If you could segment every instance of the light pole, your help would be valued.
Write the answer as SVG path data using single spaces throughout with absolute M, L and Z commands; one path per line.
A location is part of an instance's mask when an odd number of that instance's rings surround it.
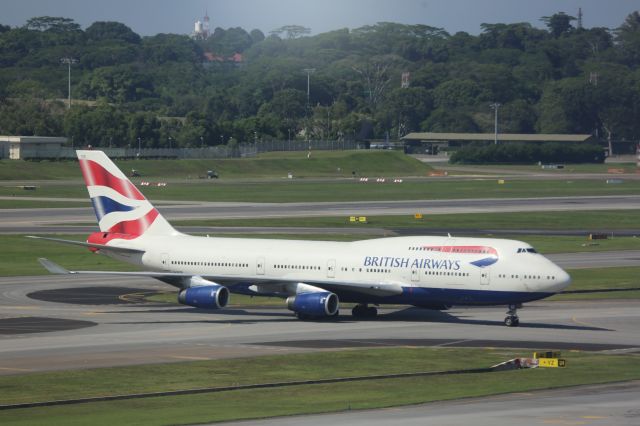
M 141 152 L 141 139 L 142 138 L 138 137 L 138 149 L 137 156 L 139 159 Z
M 204 140 L 203 136 L 200 136 L 201 146 L 202 149 L 204 146 Z
M 77 59 L 69 57 L 65 57 L 60 60 L 62 64 L 67 64 L 68 66 L 68 109 L 70 109 L 71 105 L 71 65 L 77 63 L 78 61 Z
M 498 111 L 501 105 L 501 104 L 496 102 L 489 105 L 495 111 L 494 118 L 494 142 L 497 146 L 498 142 Z
M 168 138 L 169 148 L 171 151 L 172 147 L 172 137 L 170 136 Z
M 310 102 L 310 75 L 316 71 L 316 69 L 312 68 L 307 68 L 303 70 L 307 73 L 307 108 L 309 108 Z

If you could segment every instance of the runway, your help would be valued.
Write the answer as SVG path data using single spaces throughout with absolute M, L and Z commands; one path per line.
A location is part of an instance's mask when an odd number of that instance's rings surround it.
M 640 196 L 627 195 L 625 196 L 592 196 L 533 198 L 460 199 L 442 200 L 379 201 L 359 202 L 320 202 L 298 203 L 232 203 L 228 202 L 183 204 L 175 205 L 170 202 L 158 203 L 158 209 L 169 220 L 212 219 L 229 219 L 287 217 L 349 216 L 356 215 L 374 216 L 379 215 L 412 215 L 416 213 L 435 214 L 554 211 L 599 210 L 614 210 L 637 209 L 640 205 Z M 17 227 L 23 227 L 84 223 L 94 223 L 95 217 L 92 208 L 88 207 L 76 208 L 6 209 L 0 211 L 0 232 L 10 231 Z
M 457 308 L 444 312 L 407 308 L 398 309 L 382 308 L 380 319 L 373 321 L 353 320 L 349 314 L 332 321 L 299 321 L 283 307 L 238 307 L 211 312 L 175 305 L 142 303 L 136 294 L 153 291 L 176 291 L 170 287 L 150 279 L 73 276 L 42 276 L 36 277 L 0 278 L 0 331 L 10 329 L 2 324 L 22 317 L 29 330 L 0 333 L 0 374 L 18 374 L 29 372 L 109 366 L 159 363 L 327 350 L 346 347 L 410 345 L 427 346 L 517 347 L 527 354 L 533 349 L 554 347 L 612 352 L 634 352 L 640 350 L 640 342 L 637 331 L 640 327 L 640 301 L 537 302 L 528 304 L 520 311 L 521 325 L 518 329 L 503 326 L 505 307 L 475 308 Z M 32 298 L 29 293 L 71 288 L 66 294 L 79 295 L 76 300 L 58 298 L 51 301 Z M 86 296 L 87 288 L 98 288 L 98 301 Z M 33 331 L 34 322 L 50 328 Z

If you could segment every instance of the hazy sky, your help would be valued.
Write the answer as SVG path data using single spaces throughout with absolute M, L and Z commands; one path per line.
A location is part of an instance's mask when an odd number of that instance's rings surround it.
M 443 28 L 452 34 L 458 31 L 466 31 L 473 34 L 480 33 L 480 23 L 502 23 L 529 22 L 536 26 L 544 26 L 538 18 L 562 11 L 576 17 L 580 6 L 584 12 L 583 23 L 585 27 L 618 27 L 629 13 L 640 8 L 640 0 L 99 0 L 0 0 L 0 23 L 13 26 L 21 26 L 30 18 L 36 16 L 59 16 L 72 18 L 84 28 L 96 21 L 114 21 L 123 22 L 141 35 L 151 35 L 163 32 L 187 34 L 192 31 L 194 22 L 202 17 L 207 9 L 213 29 L 219 26 L 225 28 L 239 26 L 249 31 L 255 27 L 266 33 L 281 26 L 291 24 L 301 25 L 311 28 L 314 34 L 347 27 L 354 28 L 382 21 L 429 25 Z

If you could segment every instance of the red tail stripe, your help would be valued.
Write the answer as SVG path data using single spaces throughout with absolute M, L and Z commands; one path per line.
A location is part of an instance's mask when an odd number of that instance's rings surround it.
M 132 183 L 127 180 L 121 179 L 113 175 L 100 165 L 94 161 L 81 159 L 80 164 L 84 179 L 87 186 L 103 186 L 111 188 L 126 197 L 137 200 L 144 200 L 145 198 Z
M 159 212 L 154 208 L 142 218 L 128 221 L 123 221 L 118 223 L 112 227 L 107 232 L 112 233 L 126 234 L 138 236 L 141 235 L 148 229 L 158 216 Z

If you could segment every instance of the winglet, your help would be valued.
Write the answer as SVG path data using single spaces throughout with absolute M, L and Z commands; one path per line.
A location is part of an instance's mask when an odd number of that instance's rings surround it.
M 72 272 L 53 262 L 45 258 L 39 258 L 38 260 L 43 267 L 53 274 L 63 274 L 61 275 L 71 274 Z

